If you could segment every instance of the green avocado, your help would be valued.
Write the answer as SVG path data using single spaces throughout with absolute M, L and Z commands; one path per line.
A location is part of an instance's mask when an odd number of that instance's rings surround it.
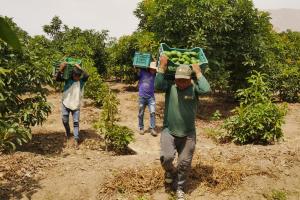
M 171 50 L 171 55 L 173 56 L 177 56 L 177 51 L 173 50 L 172 52 Z
M 171 57 L 172 53 L 168 51 L 165 51 L 162 53 L 168 57 Z
M 197 57 L 198 55 L 198 53 L 196 52 L 189 52 L 190 55 L 193 56 Z
M 182 56 L 182 53 L 178 51 L 177 52 L 177 56 L 180 57 Z

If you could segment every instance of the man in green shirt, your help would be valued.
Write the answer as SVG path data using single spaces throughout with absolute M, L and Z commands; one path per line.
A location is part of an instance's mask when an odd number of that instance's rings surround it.
M 195 121 L 198 103 L 198 95 L 209 92 L 210 88 L 209 84 L 201 72 L 201 70 L 198 64 L 192 64 L 193 71 L 188 65 L 180 65 L 177 69 L 175 75 L 175 83 L 164 79 L 164 74 L 167 69 L 168 58 L 164 56 L 161 56 L 160 61 L 160 67 L 156 76 L 155 83 L 155 89 L 160 90 L 165 92 L 165 107 L 164 114 L 163 131 L 161 135 L 161 153 L 160 160 L 165 172 L 165 182 L 171 184 L 176 177 L 177 181 L 177 200 L 184 200 L 184 193 L 183 191 L 187 175 L 191 167 L 191 164 L 196 142 L 196 136 Z M 178 160 L 177 171 L 173 164 L 173 160 L 175 159 L 176 151 L 178 154 Z M 191 79 L 192 72 L 195 72 L 197 80 L 195 81 Z

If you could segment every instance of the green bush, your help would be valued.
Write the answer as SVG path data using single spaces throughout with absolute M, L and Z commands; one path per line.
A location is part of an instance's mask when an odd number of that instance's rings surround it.
M 119 81 L 123 82 L 127 84 L 134 84 L 136 81 L 136 77 L 137 69 L 132 66 L 122 65 L 124 66 L 115 65 L 117 66 L 112 67 L 108 69 L 108 73 L 110 76 L 115 78 Z
M 141 31 L 136 31 L 132 35 L 128 36 L 123 36 L 119 38 L 119 40 L 113 42 L 107 50 L 108 54 L 108 63 L 107 74 L 109 78 L 113 77 L 120 81 L 130 84 L 132 84 L 136 82 L 135 75 L 136 69 L 132 68 L 133 58 L 136 51 L 143 52 L 147 52 L 151 53 L 154 58 L 158 54 L 159 43 L 156 39 L 154 34 L 149 32 Z
M 0 40 L 0 121 L 0 150 L 14 150 L 16 146 L 28 142 L 31 138 L 30 127 L 37 125 L 41 125 L 51 111 L 50 103 L 47 103 L 46 97 L 48 90 L 46 86 L 52 83 L 51 75 L 38 58 L 38 51 L 33 51 L 30 47 L 33 40 L 26 32 L 22 30 L 9 18 L 5 18 L 6 22 L 10 25 L 12 29 L 18 36 L 24 48 L 21 52 L 13 50 L 5 43 Z M 41 50 L 41 46 L 36 43 L 35 48 Z
M 248 78 L 248 83 L 250 87 L 245 89 L 239 90 L 237 96 L 240 100 L 240 106 L 234 110 L 236 114 L 225 121 L 224 127 L 227 131 L 228 136 L 235 142 L 240 144 L 255 143 L 272 143 L 280 139 L 283 135 L 281 127 L 284 117 L 286 113 L 286 105 L 280 107 L 272 103 L 270 96 L 269 88 L 264 80 L 265 77 L 266 76 L 256 72 Z
M 103 128 L 101 134 L 106 135 L 104 136 L 105 140 L 107 149 L 108 148 L 110 148 L 118 152 L 122 152 L 126 151 L 128 145 L 132 140 L 133 142 L 133 131 L 127 127 L 125 126 L 120 126 L 115 124 L 111 126 L 107 126 Z
M 30 129 L 24 127 L 19 125 L 18 123 L 12 123 L 8 121 L 3 121 L 1 118 L 0 120 L 0 151 L 6 150 L 7 151 L 16 149 L 16 144 L 21 145 L 30 141 L 32 136 L 30 130 Z
M 97 121 L 94 125 L 100 135 L 103 135 L 105 140 L 106 150 L 110 149 L 109 148 L 114 150 L 118 152 L 122 152 L 126 151 L 127 147 L 130 142 L 134 140 L 133 133 L 133 131 L 127 127 L 123 126 L 120 126 L 114 123 L 117 121 L 118 108 L 119 102 L 117 98 L 114 93 L 113 94 L 111 90 L 108 90 L 103 100 L 103 109 L 101 113 L 101 116 L 98 122 Z
M 269 38 L 272 31 L 269 14 L 255 8 L 253 1 L 249 0 L 232 1 L 226 0 L 189 0 L 191 1 L 173 0 L 166 1 L 158 0 L 144 0 L 139 3 L 137 9 L 133 12 L 139 20 L 138 30 L 152 33 L 158 42 L 163 42 L 175 47 L 181 48 L 202 47 L 209 61 L 209 66 L 213 72 L 209 76 L 209 82 L 212 83 L 212 90 L 230 90 L 234 91 L 245 87 L 245 79 L 253 69 L 260 70 L 265 64 L 265 59 L 268 55 L 270 51 L 268 45 L 274 43 Z M 220 73 L 216 72 L 224 71 Z
M 300 68 L 294 67 L 286 67 L 281 69 L 275 77 L 275 81 L 274 84 L 277 92 L 278 91 L 279 92 L 279 96 L 281 100 L 289 102 L 299 102 L 300 100 Z
M 84 68 L 89 75 L 89 79 L 86 84 L 84 91 L 85 98 L 86 97 L 92 99 L 95 103 L 96 105 L 100 106 L 103 104 L 103 100 L 108 91 L 108 85 L 103 81 L 96 68 L 92 66 L 89 65 L 89 63 L 84 63 Z
M 220 120 L 222 116 L 222 115 L 219 110 L 217 110 L 212 114 L 211 119 L 212 120 Z

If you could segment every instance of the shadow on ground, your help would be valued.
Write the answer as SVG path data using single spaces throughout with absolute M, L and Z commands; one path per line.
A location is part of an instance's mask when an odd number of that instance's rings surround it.
M 14 177 L 11 181 L 7 181 L 7 180 L 3 183 L 0 184 L 0 199 L 2 200 L 15 199 L 21 199 L 25 197 L 28 197 L 25 199 L 31 199 L 32 195 L 37 192 L 38 189 L 41 189 L 41 187 L 39 183 L 39 180 L 37 180 L 31 177 L 24 177 L 26 178 L 18 177 Z M 22 179 L 20 182 L 16 183 L 15 179 Z M 7 176 L 7 174 L 4 174 L 4 176 Z M 17 176 L 19 175 L 15 175 L 13 176 Z
M 238 104 L 239 103 L 228 100 L 226 97 L 219 96 L 215 96 L 211 97 L 207 97 L 201 98 L 199 99 L 199 103 L 197 115 L 197 118 L 199 118 L 203 120 L 210 121 L 214 113 L 218 110 L 220 113 L 221 114 L 220 119 L 225 119 L 233 115 L 232 111 Z
M 58 154 L 62 152 L 66 141 L 66 138 L 64 132 L 49 132 L 47 133 L 36 133 L 32 135 L 32 139 L 29 143 L 22 146 L 19 150 L 22 151 L 26 152 L 30 152 L 43 155 L 52 154 Z
M 216 180 L 213 177 L 213 173 L 214 169 L 213 166 L 208 165 L 204 165 L 200 164 L 202 165 L 198 165 L 192 168 L 188 178 L 187 183 L 185 186 L 185 192 L 188 194 L 190 194 L 200 186 L 201 184 L 205 183 L 205 185 L 212 188 L 216 186 L 218 184 Z M 164 183 L 165 192 L 169 194 L 171 196 L 175 195 L 174 192 L 176 191 L 177 187 L 177 180 L 175 180 L 172 185 Z
M 193 167 L 189 177 L 189 181 L 186 188 L 187 189 L 187 193 L 191 193 L 198 188 L 199 188 L 200 185 L 205 182 L 206 185 L 212 188 L 213 187 L 214 187 L 218 184 L 216 180 L 213 177 L 213 173 L 214 169 L 213 166 L 209 165 L 201 165 L 203 164 Z
M 134 85 L 129 85 L 124 87 L 124 91 L 129 92 L 138 92 L 138 87 Z
M 82 148 L 94 150 L 107 151 L 113 154 L 118 155 L 133 155 L 137 154 L 135 151 L 128 147 L 122 151 L 115 151 L 111 148 L 108 147 L 106 150 L 105 141 L 99 134 L 97 134 L 95 130 L 89 129 L 84 129 L 86 130 L 81 130 L 80 134 L 81 138 L 80 148 L 82 149 Z

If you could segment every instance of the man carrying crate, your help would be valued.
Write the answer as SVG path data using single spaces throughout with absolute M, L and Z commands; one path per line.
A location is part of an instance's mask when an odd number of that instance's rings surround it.
M 60 64 L 59 72 L 56 75 L 56 80 L 61 82 L 65 82 L 63 91 L 62 100 L 62 121 L 66 131 L 66 136 L 68 140 L 70 137 L 69 114 L 72 113 L 73 118 L 74 136 L 75 148 L 78 149 L 79 141 L 79 125 L 80 107 L 81 101 L 83 94 L 83 87 L 86 82 L 87 81 L 89 76 L 86 72 L 82 70 L 79 64 L 75 64 L 71 73 L 71 75 L 68 79 L 64 79 L 64 71 L 68 63 L 64 62 Z
M 163 129 L 161 136 L 161 142 L 160 140 L 161 150 L 160 160 L 165 172 L 165 182 L 168 184 L 174 183 L 174 180 L 177 180 L 177 200 L 184 200 L 184 185 L 185 185 L 188 173 L 190 171 L 192 159 L 194 153 L 196 141 L 196 136 L 195 121 L 198 103 L 198 95 L 209 92 L 210 88 L 209 84 L 201 72 L 201 70 L 198 64 L 193 64 L 192 69 L 187 65 L 181 65 L 176 69 L 175 78 L 175 84 L 164 79 L 164 74 L 167 69 L 168 58 L 164 56 L 161 56 L 160 61 L 160 67 L 156 76 L 155 83 L 155 89 L 164 91 L 166 92 L 165 103 Z M 177 151 L 178 155 L 178 160 L 177 169 L 172 165 Z M 191 81 L 191 77 L 193 71 L 196 73 L 197 81 Z
M 140 71 L 138 77 L 137 77 L 139 81 L 138 88 L 139 86 L 139 112 L 138 117 L 139 125 L 139 133 L 143 136 L 145 132 L 144 127 L 144 112 L 147 105 L 148 105 L 149 110 L 150 114 L 150 131 L 151 135 L 155 137 L 157 136 L 157 132 L 155 130 L 155 115 L 156 105 L 154 93 L 154 82 L 157 69 L 156 64 L 156 62 L 151 62 L 149 68 L 145 69 L 140 69 Z

